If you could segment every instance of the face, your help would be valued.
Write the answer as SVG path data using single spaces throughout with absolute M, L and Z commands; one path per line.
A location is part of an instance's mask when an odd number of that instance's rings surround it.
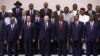
M 56 5 L 56 9 L 59 10 L 60 10 L 60 5 Z
M 100 6 L 96 6 L 96 10 L 95 8 L 96 12 L 100 12 Z
M 36 16 L 39 17 L 40 15 L 40 13 L 38 12 L 36 12 Z
M 73 4 L 73 10 L 77 10 L 77 4 Z
M 63 20 L 63 15 L 59 15 L 59 19 L 60 21 Z
M 90 16 L 90 21 L 93 21 L 95 17 L 93 14 L 91 15 Z
M 84 10 L 80 10 L 80 14 L 83 15 L 85 14 L 85 11 Z
M 32 10 L 34 6 L 33 4 L 29 4 L 29 9 Z
M 67 13 L 69 12 L 69 8 L 64 8 L 64 12 Z
M 44 16 L 44 21 L 47 22 L 49 21 L 49 16 Z
M 21 6 L 18 4 L 15 6 L 18 8 Z
M 24 17 L 26 15 L 26 11 L 23 11 L 22 14 Z
M 12 17 L 13 14 L 12 13 L 8 13 L 8 16 L 11 17 Z
M 13 16 L 10 20 L 11 25 L 12 24 L 15 23 L 15 18 Z
M 87 6 L 88 10 L 92 10 L 92 5 L 89 5 Z
M 44 8 L 48 8 L 48 3 L 46 1 L 44 4 Z
M 27 22 L 31 22 L 31 16 L 27 16 Z
M 79 15 L 75 15 L 74 17 L 74 21 L 78 21 L 79 19 Z
M 5 6 L 1 6 L 1 10 L 4 11 L 6 10 L 6 7 Z
M 51 18 L 54 18 L 55 16 L 53 12 L 51 14 Z

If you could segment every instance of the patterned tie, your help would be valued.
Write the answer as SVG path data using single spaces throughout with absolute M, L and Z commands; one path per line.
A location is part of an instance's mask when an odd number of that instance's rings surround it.
M 59 26 L 61 30 L 62 28 L 62 23 L 60 21 Z

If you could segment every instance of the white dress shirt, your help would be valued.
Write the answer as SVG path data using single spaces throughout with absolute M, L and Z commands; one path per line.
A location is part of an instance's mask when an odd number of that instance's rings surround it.
M 89 16 L 87 15 L 79 15 L 79 21 L 83 22 L 84 24 L 89 21 Z
M 8 17 L 7 16 L 4 20 L 5 24 L 8 25 L 10 24 L 10 18 Z M 14 20 L 15 18 L 15 23 L 17 23 L 17 19 L 15 17 Z
M 74 21 L 74 15 L 71 13 L 69 13 L 65 14 L 67 13 L 62 13 L 63 16 L 65 21 L 69 22 L 67 23 L 69 24 Z

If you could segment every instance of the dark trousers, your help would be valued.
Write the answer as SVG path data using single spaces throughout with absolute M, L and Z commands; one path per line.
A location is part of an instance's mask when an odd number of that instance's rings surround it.
M 0 56 L 3 56 L 4 55 L 3 50 L 3 41 L 0 40 Z
M 48 40 L 40 40 L 40 47 L 42 56 L 50 56 L 50 49 L 49 51 L 50 47 L 50 41 Z
M 67 43 L 64 39 L 63 41 L 58 41 L 58 55 L 61 56 L 62 56 L 63 53 L 63 56 L 67 56 L 67 51 L 66 53 L 67 47 Z
M 92 53 L 90 52 L 94 52 L 93 53 L 93 56 L 97 56 L 97 47 L 96 42 L 92 42 L 88 41 L 90 42 L 86 42 L 87 54 L 87 56 L 90 56 Z
M 33 51 L 32 46 L 32 40 L 28 40 L 24 42 L 25 54 L 25 56 L 33 56 L 32 51 Z
M 82 47 L 82 43 L 79 41 L 74 41 L 72 44 L 72 46 L 73 56 L 82 56 L 81 53 Z
M 14 52 L 14 56 L 18 56 L 17 49 L 17 45 L 16 41 L 11 41 L 9 42 L 8 43 L 8 56 L 12 56 L 12 49 Z

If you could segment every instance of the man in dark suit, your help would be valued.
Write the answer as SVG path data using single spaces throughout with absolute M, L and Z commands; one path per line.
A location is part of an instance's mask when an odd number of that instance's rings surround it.
M 24 34 L 23 41 L 24 39 L 25 52 L 25 56 L 33 56 L 32 49 L 32 44 L 35 40 L 35 24 L 31 22 L 31 16 L 27 16 L 26 23 L 23 24 L 22 33 L 20 34 Z
M 51 12 L 52 14 L 52 10 L 48 8 L 48 3 L 46 1 L 44 4 L 44 8 L 40 10 L 40 14 L 42 18 L 46 15 L 48 15 L 50 17 Z
M 35 18 L 36 10 L 34 9 L 34 5 L 33 4 L 29 4 L 29 10 L 27 11 L 27 15 L 30 15 L 32 19 L 32 22 L 34 22 Z
M 17 56 L 18 56 L 17 49 L 17 44 L 19 33 L 19 28 L 18 24 L 15 23 L 15 20 L 13 16 L 10 20 L 10 24 L 6 26 L 6 39 L 8 46 L 8 56 L 12 56 L 12 50 L 14 50 L 14 55 Z
M 56 18 L 58 18 L 58 16 L 62 13 L 64 12 L 60 9 L 60 5 L 58 3 L 56 6 L 56 11 L 54 13 Z
M 70 24 L 70 35 L 71 39 L 70 37 L 72 44 L 72 46 L 73 50 L 72 48 L 73 52 L 73 56 L 81 56 L 82 52 L 81 54 L 82 46 L 82 40 L 84 37 L 84 23 L 79 21 L 79 15 L 77 15 L 79 14 L 75 15 L 74 20 L 75 21 Z M 77 50 L 77 51 L 76 52 L 76 50 Z
M 47 15 L 45 16 L 44 17 L 44 21 L 41 22 L 41 26 L 40 33 L 39 37 L 40 43 L 41 52 L 42 56 L 50 56 L 50 49 L 49 51 L 50 47 L 51 35 L 51 28 L 52 26 L 49 20 L 49 16 Z
M 13 4 L 17 7 L 15 7 L 12 9 L 13 13 L 13 16 L 17 18 L 19 24 L 20 19 L 19 21 L 19 18 L 21 15 L 22 17 L 22 12 L 23 8 L 19 7 L 22 6 L 22 3 L 18 2 L 20 1 L 15 1 L 17 2 Z
M 39 44 L 40 46 L 39 39 L 39 35 L 41 26 L 40 22 L 41 23 L 42 20 L 43 22 L 43 18 L 40 17 L 40 12 L 38 10 L 35 15 L 35 25 L 36 37 L 34 44 L 33 42 L 34 48 L 36 53 L 40 51 L 38 51 L 40 48 Z
M 85 12 L 85 14 L 90 16 L 92 14 L 96 14 L 96 12 L 92 10 L 92 4 L 88 4 L 87 7 L 88 11 Z
M 55 34 L 58 45 L 58 55 L 61 56 L 62 56 L 63 53 L 63 56 L 66 56 L 67 52 L 66 53 L 67 47 L 67 43 L 68 31 L 68 23 L 67 22 L 63 20 L 63 15 L 59 15 L 59 20 L 55 25 L 56 29 L 55 30 Z
M 57 20 L 53 11 L 51 14 L 51 16 L 50 20 L 52 25 L 51 34 L 51 43 L 50 47 L 51 49 L 50 48 L 51 53 L 56 53 L 57 51 L 57 41 L 55 39 L 55 24 Z
M 6 10 L 6 6 L 4 5 L 2 5 L 1 8 L 2 12 L 0 12 L 0 20 L 4 20 L 7 16 L 8 18 L 8 13 L 4 10 Z
M 0 20 L 0 56 L 4 56 L 4 51 L 3 50 L 4 46 L 3 45 L 3 41 L 5 40 L 4 31 L 4 24 L 3 20 Z
M 97 50 L 97 45 L 96 45 L 98 37 L 98 24 L 95 20 L 94 22 L 95 16 L 93 13 L 91 16 L 90 14 L 90 21 L 86 23 L 85 28 L 85 37 L 86 45 L 87 49 L 86 47 L 87 51 L 87 56 L 90 56 L 92 50 L 94 56 L 97 56 L 97 52 L 96 48 Z

